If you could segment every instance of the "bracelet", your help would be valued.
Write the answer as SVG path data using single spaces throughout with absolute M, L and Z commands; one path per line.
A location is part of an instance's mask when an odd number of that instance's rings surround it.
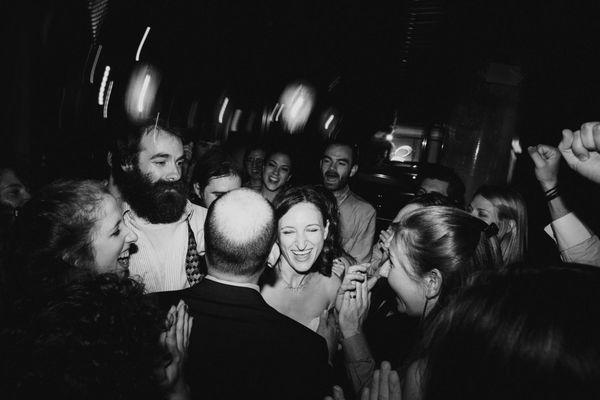
M 559 197 L 560 193 L 559 192 L 559 188 L 557 184 L 556 186 L 546 191 L 545 192 L 544 194 L 546 201 L 550 201 L 558 197 Z

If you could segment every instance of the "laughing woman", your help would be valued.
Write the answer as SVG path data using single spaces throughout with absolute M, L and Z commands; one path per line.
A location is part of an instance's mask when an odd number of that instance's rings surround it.
M 273 203 L 275 197 L 289 182 L 292 176 L 292 158 L 289 152 L 282 150 L 274 150 L 265 158 L 262 176 L 262 187 L 260 191 L 264 198 Z
M 341 284 L 340 276 L 332 272 L 333 261 L 339 254 L 334 240 L 335 236 L 332 228 L 335 224 L 331 222 L 333 217 L 329 215 L 327 201 L 318 190 L 310 186 L 287 188 L 274 201 L 275 215 L 278 222 L 277 230 L 278 242 L 281 252 L 279 260 L 273 268 L 267 270 L 263 281 L 262 294 L 267 303 L 280 312 L 314 330 L 318 327 L 320 317 L 325 310 L 329 310 L 335 303 L 337 292 Z
M 47 185 L 25 206 L 17 221 L 13 247 L 12 270 L 17 281 L 22 281 L 20 286 L 22 291 L 32 294 L 39 290 L 49 289 L 68 282 L 80 275 L 109 272 L 127 275 L 130 245 L 137 240 L 137 236 L 123 224 L 122 212 L 115 199 L 100 182 L 87 180 L 85 181 L 60 181 Z

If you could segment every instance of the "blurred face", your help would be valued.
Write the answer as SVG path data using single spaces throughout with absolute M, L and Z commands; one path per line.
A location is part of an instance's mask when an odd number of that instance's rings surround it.
M 102 201 L 98 215 L 98 219 L 92 231 L 92 247 L 96 269 L 98 273 L 110 272 L 125 273 L 128 268 L 130 244 L 137 240 L 137 235 L 130 230 L 123 222 L 122 216 L 122 212 L 115 199 L 111 195 L 106 195 Z
M 448 195 L 448 189 L 449 183 L 438 179 L 430 178 L 425 178 L 422 182 L 417 194 L 423 194 L 427 193 L 436 192 L 446 196 Z
M 29 193 L 23 184 L 12 170 L 8 169 L 0 172 L 0 205 L 8 206 L 13 209 L 21 208 L 31 197 Z
M 241 187 L 241 178 L 236 175 L 225 175 L 227 176 L 215 177 L 210 179 L 208 184 L 203 190 L 201 194 L 201 198 L 203 199 L 205 207 L 207 208 L 218 198 L 230 191 Z
M 294 205 L 278 222 L 278 238 L 279 245 L 284 261 L 296 271 L 300 273 L 308 272 L 312 267 L 322 250 L 328 231 L 328 221 L 325 225 L 321 214 L 318 209 L 314 204 L 305 202 Z
M 426 300 L 425 281 L 415 273 L 407 258 L 402 245 L 399 245 L 397 241 L 393 240 L 390 249 L 390 259 L 391 263 L 387 278 L 390 286 L 396 294 L 398 306 L 398 311 L 413 316 L 421 316 L 425 307 Z
M 245 170 L 251 180 L 260 180 L 262 177 L 264 159 L 266 155 L 264 150 L 260 149 L 255 149 L 248 153 L 244 162 Z
M 281 153 L 274 153 L 266 160 L 262 174 L 263 186 L 270 191 L 273 192 L 279 191 L 291 178 L 291 160 L 288 155 Z
M 496 207 L 489 201 L 480 195 L 476 195 L 471 202 L 467 210 L 470 214 L 482 220 L 488 224 L 493 223 L 499 225 L 499 221 L 498 214 Z
M 324 186 L 328 189 L 334 191 L 343 189 L 347 186 L 349 179 L 357 172 L 357 166 L 352 164 L 352 150 L 349 146 L 341 145 L 331 145 L 326 150 L 321 160 L 320 164 L 323 181 Z

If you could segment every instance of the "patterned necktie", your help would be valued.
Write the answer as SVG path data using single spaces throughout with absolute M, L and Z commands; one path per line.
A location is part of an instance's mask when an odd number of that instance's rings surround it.
M 187 221 L 188 229 L 188 245 L 186 257 L 186 271 L 187 279 L 190 285 L 193 286 L 200 282 L 206 274 L 206 265 L 203 257 L 199 253 L 197 249 L 197 245 L 194 234 L 188 219 Z

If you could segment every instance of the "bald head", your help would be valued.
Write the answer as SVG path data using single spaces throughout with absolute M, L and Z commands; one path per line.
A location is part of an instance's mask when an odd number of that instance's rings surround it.
M 258 193 L 249 189 L 242 188 L 231 191 L 214 201 L 208 211 L 205 226 L 205 241 L 207 262 L 210 269 L 229 275 L 240 276 L 253 276 L 262 271 L 274 241 L 275 226 L 274 213 L 270 204 Z

